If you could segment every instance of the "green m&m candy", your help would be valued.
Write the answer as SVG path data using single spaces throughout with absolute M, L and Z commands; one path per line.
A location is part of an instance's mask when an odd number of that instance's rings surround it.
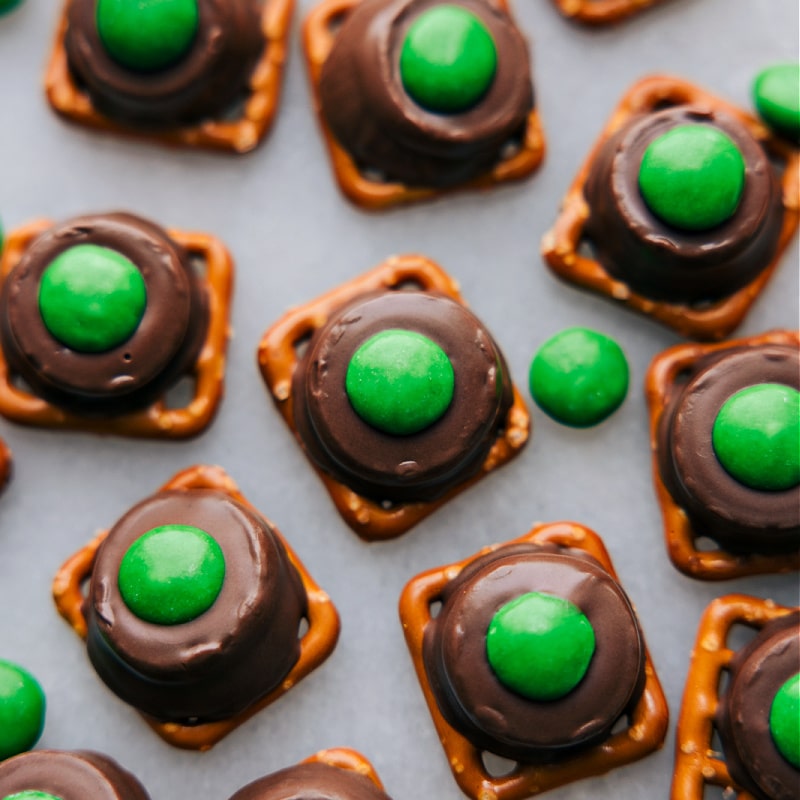
M 30 750 L 40 738 L 44 726 L 46 702 L 42 688 L 35 678 L 25 669 L 8 661 L 0 660 L 0 761 Z
M 402 44 L 399 62 L 400 76 L 405 89 L 415 102 L 430 111 L 446 114 L 463 112 L 474 106 L 488 91 L 494 79 L 497 66 L 497 52 L 495 43 L 485 24 L 474 14 L 460 6 L 449 4 L 440 4 L 420 14 L 411 25 Z
M 225 576 L 225 560 L 221 547 L 207 532 L 193 526 L 183 525 L 164 525 L 150 530 L 134 541 L 121 560 L 118 576 L 118 586 L 125 605 L 140 619 L 159 625 L 174 625 L 189 622 L 206 612 L 215 602 L 222 588 Z
M 28 790 L 12 794 L 5 797 L 1 800 L 61 800 L 63 799 L 50 793 L 34 790 Z
M 624 353 L 616 342 L 602 334 L 580 326 L 564 330 L 552 337 L 541 346 L 535 355 L 530 368 L 529 383 L 532 396 L 543 411 L 559 422 L 576 427 L 586 427 L 599 423 L 619 407 L 626 396 L 629 382 L 629 368 Z
M 123 343 L 134 333 L 140 322 L 146 306 L 146 287 L 141 272 L 130 260 L 115 250 L 91 244 L 82 244 L 71 247 L 60 254 L 47 266 L 42 275 L 38 296 L 39 310 L 43 321 L 50 334 L 72 350 L 91 353 L 107 351 Z
M 453 400 L 455 377 L 451 362 L 441 347 L 429 338 L 417 332 L 400 329 L 390 329 L 374 335 L 358 348 L 352 357 L 346 372 L 345 387 L 348 398 L 356 413 L 366 422 L 381 431 L 395 435 L 409 435 L 425 429 L 444 415 Z
M 21 0 L 0 0 L 0 15 L 1 15 L 11 10 L 21 3 Z
M 800 140 L 800 63 L 786 63 L 768 67 L 759 73 L 754 82 L 753 89 L 753 97 L 757 111 L 766 124 L 776 131 L 794 140 Z
M 776 746 L 783 757 L 796 768 L 800 770 L 800 672 L 787 680 L 776 693 L 771 706 L 769 720 L 769 729 Z
M 795 388 L 780 384 L 766 383 L 748 387 L 732 395 L 722 406 L 714 422 L 712 430 L 712 444 L 719 462 L 731 476 L 746 486 L 757 490 L 770 491 L 789 490 L 800 483 L 800 394 Z
M 730 219 L 738 207 L 745 185 L 745 162 L 740 150 L 728 135 L 709 125 L 688 124 L 677 126 L 653 140 L 646 149 L 641 162 L 638 180 L 640 191 L 650 211 L 668 225 L 681 230 L 694 231 L 708 230 Z
M 110 56 L 121 65 L 130 69 L 144 72 L 157 71 L 168 67 L 180 60 L 190 48 L 197 34 L 199 19 L 198 0 L 98 0 L 96 10 L 96 21 L 99 37 Z
M 595 635 L 590 622 L 577 606 L 563 598 L 539 592 L 531 592 L 520 596 L 503 606 L 493 617 L 486 635 L 486 653 L 492 669 L 503 684 L 524 697 L 538 701 L 554 700 L 563 697 L 575 688 L 584 677 L 595 650 Z

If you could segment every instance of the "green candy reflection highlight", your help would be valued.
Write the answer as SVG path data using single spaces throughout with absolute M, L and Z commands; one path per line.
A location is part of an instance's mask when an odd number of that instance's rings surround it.
M 409 435 L 425 429 L 443 416 L 453 400 L 455 377 L 451 362 L 440 346 L 424 335 L 409 330 L 391 329 L 375 335 L 359 347 L 352 357 L 346 373 L 345 386 L 349 400 L 358 415 L 373 427 L 392 435 Z
M 196 36 L 199 22 L 198 0 L 97 0 L 96 21 L 99 36 L 109 55 L 121 65 L 133 70 L 146 72 L 162 70 L 180 60 L 190 48 Z
M 134 541 L 121 560 L 118 577 L 119 590 L 126 605 L 139 619 L 159 625 L 173 625 L 189 622 L 207 611 L 215 602 L 222 588 L 225 575 L 225 559 L 219 544 L 207 533 L 196 527 L 184 525 L 166 525 L 152 529 Z
M 44 693 L 39 683 L 28 671 L 10 661 L 0 660 L 0 761 L 30 750 L 40 738 L 44 726 L 46 702 Z
M 791 489 L 800 483 L 800 393 L 793 388 L 782 384 L 759 384 L 744 389 L 731 396 L 722 406 L 712 427 L 712 443 L 719 462 L 729 474 L 741 483 L 756 490 L 775 491 Z
M 770 709 L 769 726 L 772 737 L 781 755 L 796 768 L 800 769 L 800 672 L 785 682 L 775 695 Z
M 39 310 L 43 321 L 50 334 L 71 349 L 81 352 L 103 352 L 114 348 L 129 339 L 139 325 L 146 306 L 146 287 L 141 273 L 131 261 L 115 250 L 90 244 L 81 244 L 65 250 L 50 263 L 42 275 L 38 298 Z
M 753 87 L 753 97 L 758 113 L 770 128 L 794 140 L 800 140 L 800 64 L 779 64 L 766 68 L 757 75 Z
M 605 335 L 586 328 L 576 327 L 564 330 L 547 340 L 534 355 L 529 374 L 529 386 L 532 397 L 545 413 L 561 423 L 575 427 L 587 427 L 601 422 L 620 406 L 627 393 L 629 382 L 629 368 L 624 353 L 617 343 Z
M 538 701 L 554 700 L 563 697 L 575 688 L 584 677 L 595 650 L 595 635 L 590 622 L 577 606 L 564 598 L 532 591 L 521 596 L 503 606 L 494 616 L 489 626 L 486 639 L 487 656 L 492 669 L 503 684 L 524 697 Z
M 497 50 L 493 39 L 485 24 L 476 16 L 460 6 L 441 4 L 420 14 L 410 27 L 402 45 L 399 63 L 400 76 L 405 90 L 418 104 L 431 111 L 445 114 L 463 112 L 474 106 L 486 93 L 493 82 L 497 67 Z
M 725 133 L 710 126 L 689 124 L 676 127 L 652 141 L 646 150 L 641 162 L 638 180 L 641 193 L 650 211 L 667 224 L 682 230 L 695 231 L 708 230 L 730 219 L 738 207 L 743 192 L 745 180 L 745 165 L 743 156 L 734 142 Z

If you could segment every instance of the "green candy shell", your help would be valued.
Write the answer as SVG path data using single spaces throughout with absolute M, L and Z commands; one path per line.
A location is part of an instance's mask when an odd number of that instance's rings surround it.
M 38 681 L 25 669 L 9 661 L 0 660 L 0 761 L 30 750 L 40 738 L 44 726 L 46 705 L 45 695 Z
M 760 116 L 769 127 L 781 134 L 796 141 L 800 140 L 800 63 L 787 63 L 770 66 L 759 73 L 754 82 L 753 89 L 753 97 L 756 108 Z
M 61 800 L 63 799 L 50 793 L 34 790 L 27 790 L 7 796 L 2 799 L 5 800 Z

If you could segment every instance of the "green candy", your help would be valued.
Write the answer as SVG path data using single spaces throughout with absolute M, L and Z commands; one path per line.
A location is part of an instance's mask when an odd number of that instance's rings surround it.
M 130 69 L 145 72 L 163 70 L 180 60 L 190 48 L 197 34 L 199 19 L 198 0 L 97 0 L 96 21 L 99 37 L 110 56 L 121 65 Z
M 743 156 L 734 142 L 724 133 L 708 125 L 688 124 L 678 126 L 653 140 L 647 148 L 641 162 L 638 180 L 641 193 L 650 211 L 665 223 L 681 230 L 696 231 L 708 230 L 730 219 L 739 205 L 745 182 L 745 165 Z
M 564 598 L 537 592 L 532 592 L 520 596 L 505 605 L 494 615 L 488 629 L 486 640 L 486 651 L 491 668 L 506 687 L 531 700 L 544 701 L 561 698 L 573 690 L 584 677 L 595 650 L 595 635 L 590 622 L 577 606 Z
M 617 343 L 603 334 L 581 327 L 573 327 L 556 334 L 541 346 L 532 360 L 529 376 L 529 384 L 532 397 L 544 412 L 559 422 L 574 427 L 587 427 L 601 422 L 620 406 L 627 393 L 629 381 L 629 368 L 624 353 Z
M 455 376 L 451 362 L 441 347 L 424 335 L 409 330 L 391 329 L 377 334 L 369 339 L 356 350 L 348 366 L 345 381 L 345 389 L 350 402 L 358 415 L 369 424 L 382 431 L 394 435 L 409 435 L 425 429 L 443 416 L 453 400 Z
M 0 15 L 1 15 L 11 10 L 21 3 L 21 0 L 0 0 Z
M 7 796 L 2 799 L 5 800 L 61 800 L 63 799 L 49 793 L 33 790 L 27 790 Z
M 38 300 L 41 317 L 50 334 L 72 350 L 91 353 L 107 351 L 123 343 L 134 333 L 140 322 L 146 306 L 146 287 L 141 272 L 133 263 L 117 251 L 91 244 L 80 244 L 65 250 L 48 265 L 41 278 Z
M 800 393 L 793 388 L 782 384 L 766 383 L 748 387 L 732 395 L 722 406 L 714 422 L 712 430 L 712 442 L 717 458 L 726 471 L 739 482 L 755 490 L 778 491 L 790 489 L 800 484 Z
M 0 761 L 30 750 L 40 738 L 44 726 L 46 703 L 44 693 L 39 683 L 28 671 L 17 665 L 0 659 Z
M 458 5 L 442 4 L 421 13 L 411 25 L 402 44 L 399 62 L 400 76 L 405 89 L 415 102 L 433 112 L 446 114 L 459 113 L 470 109 L 484 96 L 493 82 L 497 67 L 497 50 L 493 39 L 485 24 L 475 15 Z
M 800 673 L 797 673 L 786 681 L 777 692 L 773 700 L 770 711 L 769 722 L 770 732 L 777 748 L 783 757 L 796 768 L 800 769 Z
M 207 533 L 193 526 L 181 525 L 166 525 L 152 529 L 134 541 L 121 560 L 118 577 L 119 590 L 126 605 L 139 619 L 159 625 L 174 625 L 188 622 L 200 616 L 214 604 L 222 588 L 225 575 L 225 559 L 219 544 Z
M 753 84 L 753 97 L 756 108 L 760 116 L 769 127 L 794 140 L 800 139 L 800 64 L 793 63 L 775 65 L 765 69 L 758 74 Z

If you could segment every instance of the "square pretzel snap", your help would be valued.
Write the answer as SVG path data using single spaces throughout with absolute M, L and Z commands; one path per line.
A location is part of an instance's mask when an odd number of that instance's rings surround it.
M 272 399 L 319 475 L 343 519 L 361 537 L 371 542 L 399 536 L 465 489 L 513 458 L 529 438 L 530 417 L 519 391 L 513 386 L 501 353 L 479 320 L 468 310 L 455 281 L 436 264 L 420 255 L 393 256 L 376 268 L 287 313 L 264 334 L 258 350 L 258 363 Z M 433 383 L 444 387 L 452 353 L 464 356 L 450 386 L 449 404 L 414 432 L 392 433 L 380 418 L 370 422 L 370 398 L 348 388 L 345 372 L 362 346 L 383 330 L 393 333 L 402 328 L 400 336 L 421 359 L 432 358 L 443 370 Z M 403 418 L 407 409 L 427 414 L 431 404 L 409 395 L 395 411 Z M 362 303 L 365 314 L 356 313 L 353 324 L 349 321 L 353 307 Z M 407 356 L 388 359 L 400 370 Z M 320 356 L 328 366 L 322 371 L 313 366 Z M 352 401 L 364 400 L 367 411 L 357 410 Z M 349 462 L 348 472 L 337 467 L 345 457 Z M 450 426 L 465 423 L 457 437 Z M 384 397 L 380 383 L 375 396 Z M 336 332 L 347 329 L 344 338 Z
M 796 230 L 800 219 L 800 153 L 743 110 L 686 81 L 668 76 L 652 76 L 639 81 L 623 96 L 562 201 L 559 215 L 553 227 L 542 239 L 541 252 L 548 266 L 564 280 L 606 296 L 654 319 L 687 337 L 699 340 L 720 340 L 728 336 L 742 321 L 773 273 Z M 701 121 L 723 113 L 735 125 L 764 148 L 764 172 L 768 171 L 767 158 L 782 171 L 774 215 L 761 226 L 775 236 L 775 251 L 770 257 L 747 267 L 754 275 L 746 284 L 717 299 L 697 302 L 654 299 L 631 287 L 624 278 L 613 276 L 596 256 L 586 235 L 590 212 L 587 190 L 593 170 L 607 142 L 623 130 L 632 120 L 652 118 L 683 106 L 692 106 Z M 671 285 L 684 284 L 688 271 L 682 267 L 680 281 L 670 266 L 663 266 L 658 292 L 663 295 Z M 678 255 L 658 254 L 670 265 L 679 257 L 689 264 L 689 254 L 703 250 L 682 244 Z M 650 218 L 638 207 L 638 200 L 625 200 L 626 208 L 635 208 L 635 223 Z M 628 235 L 622 232 L 625 219 L 620 216 L 620 230 L 610 234 L 617 242 L 624 243 Z M 640 249 L 653 243 L 637 240 Z M 653 280 L 654 269 L 648 264 L 649 280 Z M 698 285 L 697 292 L 707 291 L 709 287 Z M 693 237 L 682 236 L 680 242 L 689 242 Z M 639 254 L 638 263 L 647 257 Z
M 71 66 L 65 41 L 71 4 L 76 0 L 65 0 L 45 76 L 45 88 L 47 99 L 54 110 L 66 118 L 84 126 L 114 134 L 128 136 L 168 145 L 226 151 L 242 154 L 255 149 L 268 133 L 277 111 L 291 28 L 294 0 L 264 0 L 260 4 L 260 34 L 264 41 L 247 81 L 245 96 L 239 100 L 233 99 L 227 108 L 199 121 L 163 127 L 119 120 L 97 104 Z M 220 34 L 209 29 L 209 50 L 213 55 L 221 47 L 212 40 Z M 173 64 L 168 70 L 170 82 L 174 83 L 176 68 Z M 150 90 L 145 88 L 141 102 L 146 105 Z M 190 57 L 192 71 L 197 71 L 196 58 Z M 213 78 L 214 69 L 208 73 Z
M 509 542 L 486 547 L 468 559 L 424 572 L 405 585 L 398 608 L 406 640 L 423 694 L 455 779 L 462 791 L 474 800 L 521 800 L 580 779 L 602 774 L 646 756 L 662 746 L 666 733 L 668 714 L 665 697 L 631 607 L 625 599 L 626 613 L 607 629 L 597 608 L 591 610 L 588 590 L 583 592 L 579 611 L 585 611 L 596 636 L 620 635 L 637 655 L 628 660 L 627 649 L 605 640 L 617 663 L 600 664 L 599 647 L 591 656 L 589 668 L 565 694 L 552 694 L 543 702 L 507 689 L 508 674 L 489 648 L 489 640 L 502 626 L 501 616 L 507 612 L 519 615 L 520 603 L 531 599 L 564 602 L 558 595 L 595 578 L 624 598 L 603 541 L 590 529 L 570 521 L 536 525 L 526 535 Z M 615 676 L 608 685 L 645 686 L 637 700 L 635 690 L 622 701 L 628 705 L 621 717 L 615 700 L 598 740 L 558 756 L 543 754 L 555 745 L 548 737 L 569 738 L 560 720 L 574 715 L 565 713 L 561 703 L 583 702 L 586 697 L 600 698 L 616 689 L 596 693 L 594 683 L 606 668 Z M 512 750 L 498 753 L 513 763 L 498 775 L 484 758 L 496 746 Z M 525 738 L 540 756 L 535 762 L 513 754 Z M 474 637 L 485 639 L 487 645 L 480 647 Z M 552 584 L 547 590 L 532 588 Z
M 248 525 L 267 529 L 277 544 L 269 545 L 272 549 L 256 558 L 246 540 L 238 549 L 235 562 L 226 555 L 226 570 L 237 573 L 242 581 L 242 570 L 252 569 L 247 564 L 262 563 L 261 578 L 254 574 L 252 589 L 255 593 L 247 603 L 238 603 L 243 608 L 247 606 L 254 625 L 266 624 L 258 619 L 268 591 L 275 593 L 277 584 L 276 574 L 282 575 L 281 596 L 269 605 L 281 617 L 265 633 L 254 638 L 254 630 L 246 629 L 250 650 L 261 649 L 259 656 L 280 659 L 274 628 L 286 618 L 290 629 L 280 634 L 281 643 L 299 647 L 296 659 L 282 678 L 277 672 L 272 688 L 229 717 L 196 723 L 166 721 L 141 708 L 137 709 L 148 725 L 166 742 L 181 749 L 207 750 L 257 713 L 274 702 L 325 661 L 334 649 L 339 634 L 339 620 L 336 610 L 328 596 L 318 585 L 277 528 L 266 520 L 242 495 L 233 480 L 219 467 L 198 465 L 176 474 L 157 493 L 136 506 L 110 531 L 102 531 L 90 542 L 67 560 L 59 570 L 53 582 L 53 594 L 57 609 L 80 637 L 86 640 L 92 654 L 92 642 L 105 637 L 106 633 L 100 633 L 93 609 L 98 597 L 87 596 L 85 586 L 103 557 L 101 547 L 137 514 L 147 522 L 156 519 L 161 509 L 169 507 L 181 515 L 180 504 L 217 503 L 219 493 L 232 501 L 232 516 L 220 517 L 221 512 L 205 510 L 218 521 L 249 519 Z M 250 681 L 242 679 L 240 660 L 249 656 L 238 654 L 236 662 L 210 675 L 219 682 L 246 690 Z M 198 647 L 192 650 L 168 643 L 164 653 L 180 660 L 176 668 L 180 675 L 191 669 Z M 225 598 L 223 589 L 207 611 L 176 628 L 184 628 L 188 625 L 213 625 L 207 618 Z M 125 638 L 134 635 L 118 629 L 121 623 L 113 623 L 118 626 L 113 638 L 128 655 L 134 648 Z M 218 637 L 223 642 L 234 637 L 230 625 L 220 627 L 219 636 L 210 637 L 203 650 L 211 648 Z M 272 668 L 259 661 L 246 666 L 255 676 Z M 199 662 L 201 670 L 194 680 L 208 683 L 209 676 L 201 671 L 208 668 L 201 652 Z M 151 647 L 161 633 L 152 623 L 144 628 L 144 639 L 150 630 Z M 189 689 L 189 702 L 205 702 L 198 694 L 206 694 L 192 685 Z M 307 623 L 305 630 L 289 624 L 296 618 Z M 116 672 L 100 675 L 106 682 L 115 680 Z M 169 693 L 180 691 L 172 675 Z M 101 661 L 103 652 L 117 653 L 109 645 L 99 650 Z M 222 524 L 213 533 L 223 542 Z M 227 553 L 235 552 L 236 547 L 228 547 Z M 147 537 L 147 532 L 130 546 Z M 130 609 L 129 600 L 125 599 L 125 607 Z M 163 526 L 154 528 L 156 532 L 164 530 Z M 287 570 L 296 577 L 287 578 Z M 129 614 L 121 605 L 124 617 Z M 134 676 L 140 667 L 134 666 Z

